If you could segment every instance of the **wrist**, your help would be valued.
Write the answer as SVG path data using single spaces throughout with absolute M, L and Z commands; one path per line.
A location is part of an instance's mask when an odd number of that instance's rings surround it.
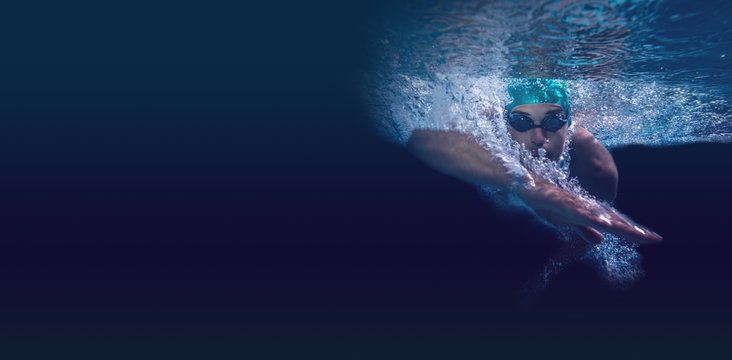
M 527 205 L 533 208 L 539 207 L 550 198 L 551 198 L 557 195 L 556 191 L 560 191 L 560 189 L 540 176 L 533 174 L 527 174 L 518 182 L 516 186 L 512 186 L 512 194 L 513 194 Z

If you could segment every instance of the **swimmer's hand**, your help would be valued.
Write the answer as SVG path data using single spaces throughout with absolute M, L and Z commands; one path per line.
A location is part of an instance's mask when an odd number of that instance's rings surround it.
M 591 243 L 599 243 L 603 241 L 603 237 L 600 231 L 605 231 L 640 244 L 653 244 L 661 242 L 662 236 L 634 222 L 626 216 L 611 207 L 589 199 L 584 198 L 552 184 L 536 175 L 533 180 L 534 185 L 527 188 L 521 188 L 516 192 L 519 197 L 540 216 L 546 220 L 556 225 L 568 225 L 584 240 Z

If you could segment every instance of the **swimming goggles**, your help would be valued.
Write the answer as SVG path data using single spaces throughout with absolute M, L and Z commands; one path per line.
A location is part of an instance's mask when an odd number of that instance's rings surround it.
M 566 114 L 559 112 L 552 113 L 545 116 L 540 125 L 535 125 L 533 119 L 523 114 L 506 112 L 505 116 L 508 123 L 518 132 L 524 132 L 534 128 L 541 128 L 547 131 L 554 132 L 562 128 L 567 122 Z

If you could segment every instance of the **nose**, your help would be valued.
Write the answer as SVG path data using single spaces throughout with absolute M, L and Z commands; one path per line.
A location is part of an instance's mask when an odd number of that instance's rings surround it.
M 534 128 L 536 129 L 532 129 L 531 140 L 532 144 L 539 148 L 543 147 L 547 142 L 546 136 L 541 128 Z

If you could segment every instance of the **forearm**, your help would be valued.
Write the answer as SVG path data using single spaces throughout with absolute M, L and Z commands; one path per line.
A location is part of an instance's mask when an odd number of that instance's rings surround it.
M 602 241 L 602 234 L 596 230 L 607 231 L 640 243 L 657 243 L 662 239 L 659 235 L 647 229 L 643 229 L 612 209 L 561 188 L 540 177 L 527 172 L 524 179 L 531 186 L 522 186 L 512 189 L 516 178 L 499 159 L 466 135 L 455 132 L 427 130 L 414 130 L 406 146 L 417 157 L 432 167 L 439 171 L 477 185 L 494 187 L 503 190 L 515 190 L 516 196 L 543 218 L 555 224 L 572 226 L 586 241 L 593 243 Z
M 453 176 L 470 183 L 482 186 L 489 186 L 505 190 L 510 188 L 515 180 L 515 176 L 509 172 L 502 162 L 468 136 L 457 132 L 428 130 L 415 130 L 410 137 L 407 146 L 410 152 L 427 164 L 440 172 Z

